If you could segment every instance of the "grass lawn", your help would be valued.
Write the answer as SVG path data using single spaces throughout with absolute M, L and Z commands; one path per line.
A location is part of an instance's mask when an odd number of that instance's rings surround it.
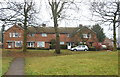
M 10 62 L 14 59 L 11 57 L 2 57 L 2 75 L 3 75 L 7 72 L 10 65 Z
M 89 52 L 79 52 L 79 54 L 65 55 L 59 56 L 43 57 L 26 57 L 26 62 L 25 71 L 27 75 L 118 75 L 118 52 L 111 52 L 103 51 L 97 52 L 93 51 L 95 52 L 89 51 L 91 52 L 87 51 Z M 76 52 L 71 52 L 74 53 Z
M 22 50 L 16 49 L 4 49 L 2 52 L 2 56 L 7 57 L 45 57 L 54 56 L 67 55 L 75 54 L 79 54 L 80 52 L 74 52 L 67 50 L 61 50 L 61 54 L 59 54 L 59 55 L 54 53 L 54 50 L 27 50 L 27 53 L 22 53 Z M 83 52 L 83 53 L 84 53 L 85 52 Z M 82 53 L 82 52 L 81 52 L 81 53 Z

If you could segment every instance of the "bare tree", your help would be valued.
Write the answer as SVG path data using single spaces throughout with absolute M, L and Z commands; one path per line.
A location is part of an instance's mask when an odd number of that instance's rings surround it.
M 52 14 L 54 25 L 55 32 L 56 38 L 56 47 L 55 52 L 58 54 L 60 54 L 60 41 L 58 29 L 58 19 L 60 16 L 61 11 L 62 11 L 64 6 L 66 2 L 65 0 L 63 1 L 59 0 L 58 3 L 56 0 L 52 0 L 50 3 L 50 0 L 49 0 L 49 4 L 51 7 Z M 60 8 L 59 9 L 59 7 L 60 7 Z
M 75 5 L 74 9 L 77 10 L 79 9 L 76 8 L 77 6 L 74 0 L 69 1 L 71 0 L 48 0 L 49 5 L 51 9 L 53 21 L 54 23 L 54 27 L 56 38 L 56 46 L 55 53 L 60 54 L 60 40 L 58 28 L 58 21 L 63 19 L 68 15 L 63 15 L 61 14 L 65 13 L 66 9 L 71 9 L 73 8 L 69 7 L 71 4 Z M 65 6 L 68 5 L 67 7 Z M 73 19 L 72 18 L 72 20 L 73 20 Z
M 3 15 L 6 15 L 6 17 L 0 17 L 5 19 L 3 20 L 7 22 L 8 21 L 14 21 L 12 23 L 20 22 L 23 24 L 22 28 L 23 26 L 24 33 L 23 38 L 24 36 L 23 45 L 23 52 L 26 52 L 27 50 L 27 28 L 28 26 L 32 26 L 34 24 L 38 24 L 35 22 L 37 17 L 37 16 L 35 15 L 39 13 L 39 9 L 36 9 L 35 6 L 35 2 L 31 1 L 33 0 L 27 1 L 29 0 L 25 0 L 22 2 L 7 2 L 7 7 L 5 8 L 1 8 L 0 10 L 5 12 L 2 12 Z M 6 11 L 10 10 L 9 11 L 11 12 L 7 14 L 10 16 L 7 16 Z M 12 16 L 10 13 L 13 13 Z M 7 18 L 10 17 L 9 19 Z
M 118 17 L 120 10 L 120 2 L 119 1 L 117 2 L 116 0 L 114 1 L 100 2 L 93 2 L 91 3 L 91 7 L 90 8 L 92 9 L 93 15 L 99 17 L 98 20 L 96 18 L 96 21 L 100 21 L 103 23 L 107 23 L 106 22 L 110 24 L 108 25 L 112 25 L 113 29 L 113 34 L 114 42 L 113 40 L 114 44 L 114 51 L 116 51 L 117 50 L 116 45 L 116 29 L 118 25 L 118 21 L 119 22 L 118 20 L 119 15 Z

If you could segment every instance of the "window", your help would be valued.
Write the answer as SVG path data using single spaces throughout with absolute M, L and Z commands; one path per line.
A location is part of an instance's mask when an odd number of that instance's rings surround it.
M 22 47 L 22 41 L 15 41 L 15 47 Z
M 77 46 L 80 48 L 81 48 L 81 45 Z
M 13 37 L 18 37 L 18 33 L 13 33 Z
M 28 42 L 28 47 L 34 47 L 34 42 Z
M 83 49 L 85 46 L 86 45 L 82 45 Z
M 83 34 L 83 38 L 90 38 L 91 38 L 91 34 L 89 34 L 89 37 L 88 36 L 88 34 Z
M 70 37 L 70 34 L 67 34 L 67 37 Z
M 87 34 L 83 34 L 83 38 L 88 38 Z
M 45 47 L 45 42 L 40 41 L 38 42 L 37 43 L 37 47 Z
M 89 34 L 89 38 L 91 38 L 91 34 Z
M 21 37 L 21 33 L 19 33 L 19 37 Z
M 30 37 L 33 37 L 35 35 L 33 34 L 29 34 Z
M 46 33 L 42 33 L 42 37 L 47 37 L 47 34 Z
M 63 43 L 65 42 L 60 42 L 61 45 L 65 44 Z
M 12 37 L 12 33 L 9 33 L 9 37 Z

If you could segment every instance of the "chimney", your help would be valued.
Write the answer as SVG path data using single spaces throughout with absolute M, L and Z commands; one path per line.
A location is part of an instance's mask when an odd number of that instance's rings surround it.
M 82 26 L 82 24 L 79 24 L 80 29 Z
M 46 24 L 42 24 L 42 27 L 46 27 Z
M 17 26 L 22 27 L 22 24 L 20 23 L 17 24 L 19 25 Z

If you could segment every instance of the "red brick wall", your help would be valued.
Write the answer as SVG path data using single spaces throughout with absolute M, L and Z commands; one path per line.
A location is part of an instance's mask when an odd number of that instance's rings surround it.
M 4 48 L 8 48 L 8 44 L 7 41 L 23 41 L 23 30 L 17 26 L 13 26 L 10 28 L 5 32 L 4 33 Z M 9 34 L 10 33 L 18 33 L 18 36 L 20 32 L 21 33 L 21 37 L 10 37 Z M 14 48 L 15 47 L 15 43 L 12 47 Z M 13 36 L 13 34 L 11 35 Z
M 10 28 L 4 33 L 4 48 L 8 48 L 8 44 L 7 41 L 23 41 L 23 30 L 17 26 L 14 26 Z M 27 36 L 27 41 L 34 41 L 34 47 L 37 46 L 37 41 L 35 45 L 35 40 L 38 41 L 42 41 L 47 42 L 45 44 L 45 48 L 49 48 L 49 43 L 47 43 L 51 41 L 51 39 L 55 39 L 55 34 L 49 33 L 47 33 L 47 37 L 42 37 L 42 34 L 40 33 L 38 34 L 34 34 L 34 36 L 29 36 L 29 33 Z M 60 34 L 60 41 L 65 43 L 66 45 L 66 42 L 76 41 L 74 40 L 78 39 L 78 41 L 82 41 L 81 40 L 79 36 L 79 33 L 75 33 L 77 34 L 73 37 L 67 37 L 67 34 Z M 9 33 L 21 33 L 21 37 L 9 37 Z M 94 42 L 93 45 L 94 46 L 96 46 L 97 39 L 95 34 L 94 39 L 89 39 L 88 42 Z M 91 30 L 87 29 L 89 30 L 85 30 L 84 33 L 87 33 Z M 94 34 L 94 32 L 91 33 Z M 14 45 L 13 48 L 15 47 Z M 35 38 L 36 36 L 36 40 Z

